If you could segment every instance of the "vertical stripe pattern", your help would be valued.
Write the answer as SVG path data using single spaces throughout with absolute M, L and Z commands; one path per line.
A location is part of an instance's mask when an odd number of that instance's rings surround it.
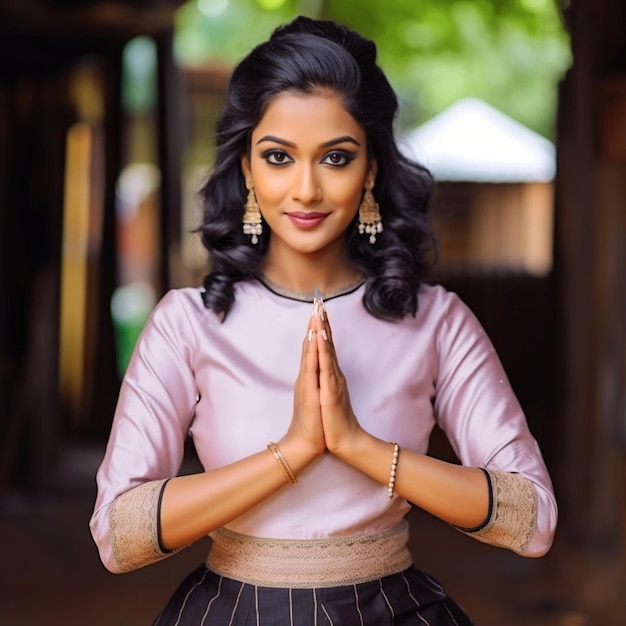
M 337 587 L 305 589 L 295 588 L 276 588 L 251 585 L 220 576 L 202 565 L 185 579 L 173 595 L 155 622 L 155 626 L 392 626 L 471 626 L 472 622 L 457 604 L 448 597 L 439 583 L 424 573 L 414 568 L 373 581 Z

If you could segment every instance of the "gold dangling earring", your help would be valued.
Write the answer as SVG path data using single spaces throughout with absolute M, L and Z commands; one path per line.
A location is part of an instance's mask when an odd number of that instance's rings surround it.
M 368 234 L 370 244 L 375 244 L 377 234 L 383 231 L 382 219 L 380 213 L 379 206 L 374 197 L 372 191 L 374 185 L 373 181 L 366 182 L 365 191 L 359 209 L 359 222 L 358 229 L 360 234 Z
M 242 221 L 243 225 L 243 234 L 251 236 L 251 244 L 258 244 L 258 237 L 263 233 L 262 222 L 262 218 L 257 200 L 255 195 L 254 188 L 250 182 L 247 182 L 248 193 L 247 200 L 244 207 L 244 213 Z

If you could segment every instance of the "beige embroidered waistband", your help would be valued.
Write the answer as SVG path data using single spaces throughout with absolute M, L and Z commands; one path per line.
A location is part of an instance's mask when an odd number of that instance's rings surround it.
M 223 576 L 258 586 L 302 588 L 337 586 L 365 582 L 402 571 L 412 565 L 412 559 L 408 547 L 408 523 L 405 519 L 401 524 L 389 530 L 362 536 L 343 536 L 320 539 L 302 540 L 284 540 L 243 535 L 223 528 L 211 533 L 213 543 L 206 562 L 208 568 Z

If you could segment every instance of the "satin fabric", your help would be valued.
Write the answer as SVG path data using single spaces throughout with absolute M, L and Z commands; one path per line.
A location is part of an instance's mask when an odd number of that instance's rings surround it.
M 105 564 L 112 560 L 106 508 L 118 495 L 143 482 L 176 475 L 182 462 L 185 438 L 191 436 L 205 470 L 217 468 L 264 449 L 269 441 L 278 441 L 287 431 L 293 411 L 293 390 L 312 304 L 280 296 L 256 281 L 237 283 L 234 307 L 223 322 L 203 306 L 200 289 L 190 288 L 169 291 L 157 305 L 137 344 L 123 381 L 107 449 L 97 476 L 98 495 L 90 527 Z M 551 546 L 557 513 L 551 482 L 539 449 L 492 344 L 474 315 L 456 295 L 437 285 L 420 288 L 418 314 L 396 322 L 382 321 L 369 315 L 362 304 L 364 287 L 326 302 L 339 362 L 347 380 L 354 412 L 364 429 L 381 439 L 398 442 L 401 447 L 425 453 L 434 423 L 442 426 L 462 464 L 521 473 L 536 485 L 538 496 L 537 527 L 526 554 L 533 556 L 544 554 Z M 232 531 L 263 537 L 305 539 L 376 532 L 396 526 L 411 507 L 402 497 L 387 498 L 387 488 L 326 453 L 298 475 L 298 485 L 283 489 L 228 525 Z

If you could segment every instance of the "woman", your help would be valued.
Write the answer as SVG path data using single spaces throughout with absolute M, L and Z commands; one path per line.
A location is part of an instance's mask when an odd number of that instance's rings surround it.
M 203 289 L 171 290 L 157 306 L 138 343 L 123 382 L 106 455 L 98 474 L 98 496 L 90 527 L 104 563 L 113 572 L 129 571 L 156 561 L 210 533 L 213 540 L 208 560 L 185 580 L 155 622 L 159 624 L 471 624 L 470 620 L 433 579 L 412 566 L 405 517 L 411 502 L 479 540 L 530 556 L 542 556 L 551 546 L 557 515 L 551 483 L 539 450 L 490 342 L 473 315 L 455 295 L 423 283 L 433 255 L 426 211 L 433 182 L 428 172 L 399 153 L 392 135 L 397 99 L 376 61 L 375 44 L 334 23 L 297 18 L 251 52 L 236 68 L 217 132 L 217 160 L 203 193 L 205 212 L 201 234 L 212 264 Z M 463 465 L 450 464 L 427 456 L 428 439 L 435 422 L 444 429 Z M 177 476 L 187 436 L 191 436 L 205 471 L 197 475 Z

